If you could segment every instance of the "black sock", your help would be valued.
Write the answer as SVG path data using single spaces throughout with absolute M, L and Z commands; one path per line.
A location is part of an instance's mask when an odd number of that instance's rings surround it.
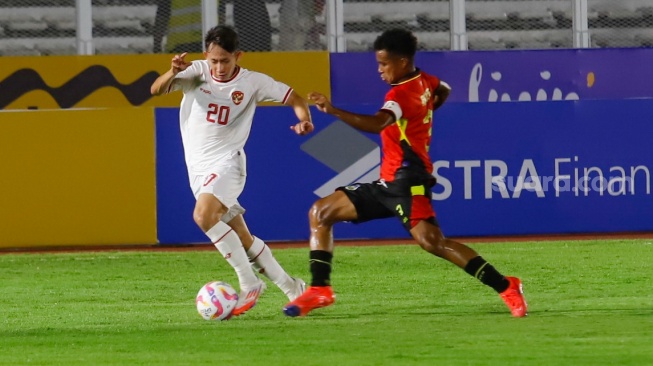
M 311 286 L 330 286 L 331 263 L 333 256 L 333 254 L 329 252 L 320 250 L 311 250 L 309 256 L 310 270 L 312 275 L 312 279 Z
M 499 293 L 505 291 L 509 286 L 509 281 L 490 264 L 480 256 L 477 256 L 469 261 L 465 268 L 466 272 L 479 280 L 484 284 L 489 286 Z

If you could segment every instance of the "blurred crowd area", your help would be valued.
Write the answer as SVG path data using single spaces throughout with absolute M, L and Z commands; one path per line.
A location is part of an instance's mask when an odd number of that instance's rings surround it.
M 131 54 L 197 52 L 202 51 L 201 0 L 91 0 L 93 54 Z M 573 0 L 466 0 L 465 5 L 465 20 L 468 49 L 474 50 L 573 48 Z M 332 0 L 219 0 L 216 11 L 219 23 L 235 26 L 241 36 L 242 48 L 246 51 L 282 51 L 327 50 L 327 2 Z M 380 32 L 393 27 L 403 27 L 417 33 L 420 50 L 451 50 L 450 0 L 399 1 L 387 0 L 343 0 L 341 14 L 346 52 L 370 52 L 374 40 Z M 0 0 L 0 55 L 73 55 L 78 53 L 75 0 Z M 653 0 L 587 0 L 587 20 L 591 47 L 651 47 L 653 43 Z

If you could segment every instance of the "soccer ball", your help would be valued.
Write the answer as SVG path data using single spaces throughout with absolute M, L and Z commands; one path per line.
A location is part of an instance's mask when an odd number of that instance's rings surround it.
M 238 294 L 232 286 L 224 282 L 218 281 L 206 283 L 199 291 L 196 298 L 196 308 L 201 317 L 206 320 L 226 320 L 230 318 L 238 300 Z

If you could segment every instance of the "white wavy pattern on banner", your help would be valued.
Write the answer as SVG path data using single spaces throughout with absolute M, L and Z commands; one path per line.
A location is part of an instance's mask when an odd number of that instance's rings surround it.
M 512 95 L 506 92 L 500 92 L 493 88 L 489 92 L 487 99 L 488 102 L 497 102 L 524 101 L 546 101 L 550 100 L 554 101 L 567 100 L 579 100 L 580 98 L 578 94 L 574 92 L 570 92 L 564 95 L 562 90 L 554 84 L 554 88 L 551 92 L 550 99 L 547 92 L 543 86 L 539 88 L 536 92 L 526 90 L 519 92 L 518 96 Z M 479 89 L 483 79 L 483 65 L 477 62 L 472 69 L 470 74 L 469 83 L 468 102 L 482 102 Z M 494 71 L 489 74 L 495 85 L 500 85 L 503 76 L 501 72 L 497 71 Z M 552 73 L 547 70 L 541 70 L 539 73 L 541 81 L 546 82 L 551 79 Z M 588 76 L 588 84 L 591 78 L 593 84 L 594 74 L 590 73 Z

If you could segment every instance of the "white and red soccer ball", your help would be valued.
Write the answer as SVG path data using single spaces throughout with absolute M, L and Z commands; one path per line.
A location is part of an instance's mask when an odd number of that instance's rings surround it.
M 206 284 L 199 290 L 196 299 L 196 307 L 198 312 L 203 319 L 208 320 L 226 320 L 230 318 L 238 301 L 238 294 L 232 286 L 222 281 L 214 281 Z

